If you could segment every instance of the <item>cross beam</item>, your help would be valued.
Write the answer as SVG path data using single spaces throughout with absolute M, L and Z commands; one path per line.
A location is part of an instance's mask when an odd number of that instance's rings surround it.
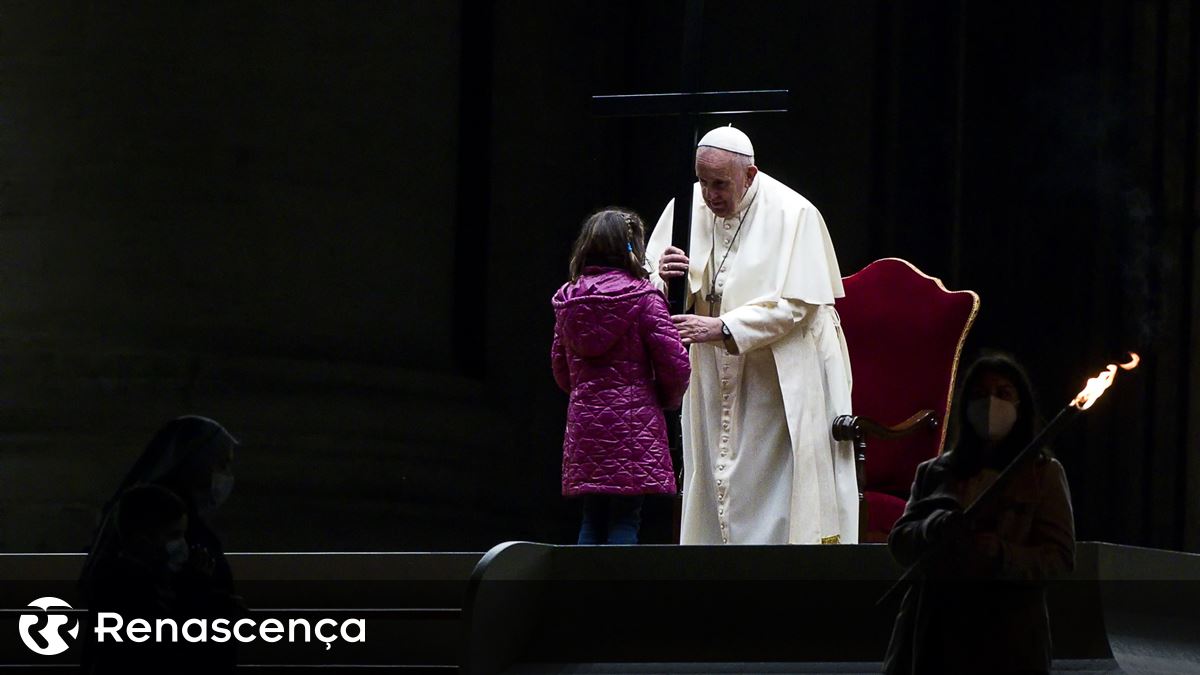
M 602 117 L 624 117 L 723 114 L 741 114 L 757 112 L 787 112 L 789 91 L 784 89 L 763 90 L 721 91 L 711 92 L 610 95 L 592 96 L 593 114 Z

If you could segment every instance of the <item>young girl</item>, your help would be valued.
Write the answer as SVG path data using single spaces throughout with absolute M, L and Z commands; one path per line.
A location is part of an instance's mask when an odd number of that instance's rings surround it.
M 644 224 L 635 213 L 611 207 L 588 217 L 574 246 L 569 264 L 570 280 L 553 297 L 556 321 L 552 350 L 553 374 L 559 386 L 570 395 L 563 453 L 562 495 L 583 497 L 583 517 L 578 544 L 636 544 L 643 495 L 676 493 L 663 409 L 679 407 L 690 376 L 689 356 L 671 319 L 664 296 L 649 283 L 644 265 Z

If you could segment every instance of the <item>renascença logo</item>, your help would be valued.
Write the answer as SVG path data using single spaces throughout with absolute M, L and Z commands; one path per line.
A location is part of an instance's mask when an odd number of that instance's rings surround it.
M 234 620 L 226 618 L 190 618 L 181 623 L 169 618 L 148 619 L 136 618 L 126 621 L 119 613 L 99 612 L 94 630 L 97 643 L 115 642 L 154 643 L 177 643 L 181 640 L 190 643 L 226 643 L 232 641 L 248 643 L 260 640 L 270 643 L 285 641 L 289 643 L 312 642 L 314 637 L 329 650 L 339 639 L 348 643 L 366 643 L 366 620 L 359 618 L 350 618 L 340 622 L 330 618 L 323 618 L 313 623 L 304 618 L 293 618 L 285 621 L 275 618 L 268 618 L 260 622 L 250 618 Z
M 292 618 L 285 621 L 277 618 L 268 618 L 260 622 L 250 618 L 228 619 L 190 618 L 181 623 L 171 618 L 144 619 L 136 618 L 127 621 L 119 613 L 99 612 L 95 615 L 96 623 L 92 628 L 96 644 L 131 642 L 177 643 L 181 641 L 192 643 L 265 642 L 311 643 L 314 637 L 328 650 L 339 640 L 349 643 L 366 643 L 366 620 L 361 618 L 351 618 L 340 621 L 324 617 L 312 624 L 307 618 Z M 21 639 L 30 650 L 40 655 L 53 656 L 67 651 L 71 646 L 62 636 L 60 629 L 70 622 L 72 626 L 65 631 L 74 641 L 79 635 L 79 621 L 70 619 L 62 610 L 74 611 L 69 604 L 58 598 L 42 596 L 27 605 L 42 610 L 38 613 L 23 613 L 18 621 Z
M 60 629 L 70 622 L 74 622 L 66 632 L 73 640 L 78 637 L 79 623 L 60 612 L 50 612 L 49 610 L 61 608 L 72 610 L 71 606 L 60 599 L 47 596 L 31 601 L 28 606 L 40 609 L 40 613 L 21 614 L 19 621 L 20 638 L 29 649 L 39 655 L 52 656 L 60 654 L 68 650 L 72 646 L 63 639 Z M 43 620 L 46 625 L 35 632 L 41 637 L 41 641 L 35 639 L 32 632 Z

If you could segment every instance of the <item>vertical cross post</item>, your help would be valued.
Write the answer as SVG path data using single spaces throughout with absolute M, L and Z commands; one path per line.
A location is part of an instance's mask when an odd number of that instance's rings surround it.
M 698 137 L 699 116 L 711 114 L 736 114 L 758 112 L 782 112 L 788 109 L 788 91 L 783 89 L 699 92 L 702 46 L 703 0 L 687 0 L 685 11 L 681 56 L 680 91 L 673 93 L 593 96 L 593 110 L 599 116 L 617 117 L 678 115 L 678 151 L 674 159 L 671 179 L 675 187 L 674 211 L 671 244 L 687 253 L 689 249 L 693 199 L 694 171 L 694 153 Z M 689 276 L 685 275 L 669 282 L 668 299 L 673 314 L 683 314 L 687 308 Z M 671 454 L 676 467 L 681 466 L 682 452 L 681 426 L 678 414 L 667 415 L 669 425 Z M 678 541 L 680 506 L 677 501 L 675 517 L 675 540 Z

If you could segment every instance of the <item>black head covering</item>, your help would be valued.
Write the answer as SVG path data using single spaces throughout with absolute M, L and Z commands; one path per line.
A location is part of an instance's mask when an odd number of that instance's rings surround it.
M 952 469 L 960 477 L 974 474 L 990 463 L 997 469 L 1005 467 L 1033 438 L 1042 424 L 1036 397 L 1026 370 L 1012 355 L 997 351 L 986 351 L 970 365 L 955 398 L 951 434 L 953 438 L 947 458 Z M 1020 401 L 1017 419 L 1011 431 L 997 446 L 989 458 L 984 455 L 985 443 L 967 419 L 968 396 L 972 386 L 984 373 L 993 373 L 1006 377 L 1016 387 Z
M 214 420 L 199 416 L 184 416 L 170 421 L 157 432 L 127 474 L 113 495 L 104 505 L 99 526 L 90 548 L 80 581 L 86 593 L 97 564 L 115 555 L 119 549 L 115 524 L 115 507 L 124 492 L 137 484 L 158 484 L 182 492 L 175 483 L 182 477 L 212 465 L 214 457 L 237 446 L 238 442 L 227 430 Z M 197 505 L 192 494 L 177 494 L 188 504 L 190 512 L 195 513 Z

